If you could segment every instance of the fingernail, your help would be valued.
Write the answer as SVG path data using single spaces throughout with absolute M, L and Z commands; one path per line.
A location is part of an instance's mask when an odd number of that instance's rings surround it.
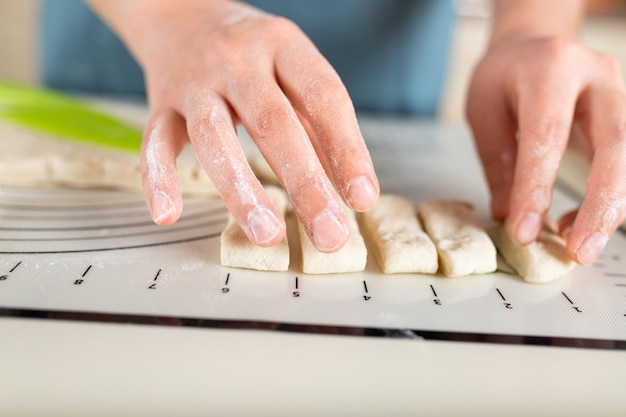
M 317 249 L 323 252 L 332 252 L 338 250 L 345 242 L 348 235 L 348 230 L 340 221 L 337 216 L 330 212 L 324 211 L 315 218 L 312 223 L 312 233 L 314 242 Z
M 595 233 L 584 241 L 579 247 L 577 252 L 577 256 L 582 265 L 588 265 L 594 262 L 601 252 L 605 246 L 608 240 L 607 236 L 601 233 Z
M 524 217 L 520 222 L 517 227 L 516 234 L 518 241 L 522 244 L 528 244 L 534 241 L 538 235 L 541 229 L 542 223 L 541 216 L 537 213 L 527 213 Z
M 151 204 L 152 214 L 155 223 L 160 224 L 168 218 L 175 210 L 173 203 L 169 196 L 165 192 L 159 191 L 155 193 L 154 192 Z
M 347 197 L 348 203 L 352 209 L 359 211 L 369 209 L 374 203 L 376 199 L 376 191 L 370 180 L 364 176 L 359 176 L 350 183 L 347 188 Z
M 282 230 L 282 224 L 269 209 L 262 207 L 257 207 L 249 212 L 247 218 L 247 223 L 251 234 L 255 242 L 259 244 L 263 244 L 272 241 Z

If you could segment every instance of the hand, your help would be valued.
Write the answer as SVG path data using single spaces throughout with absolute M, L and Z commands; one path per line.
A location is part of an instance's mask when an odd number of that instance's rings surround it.
M 572 132 L 578 132 L 575 144 L 587 154 L 592 162 L 590 176 L 584 200 L 577 211 L 563 215 L 559 222 L 560 233 L 566 238 L 570 258 L 581 264 L 590 264 L 597 258 L 611 235 L 626 217 L 626 96 L 620 68 L 614 58 L 585 48 L 573 41 L 557 37 L 514 37 L 492 45 L 476 69 L 468 94 L 467 113 L 491 192 L 493 217 L 499 220 L 507 219 L 508 228 L 520 243 L 527 244 L 536 239 L 549 206 L 559 164 Z
M 171 224 L 181 215 L 182 203 L 176 173 L 175 158 L 186 143 L 190 142 L 221 197 L 250 239 L 258 245 L 267 246 L 278 243 L 285 234 L 285 224 L 251 170 L 238 141 L 235 126 L 242 123 L 276 174 L 287 193 L 310 239 L 319 250 L 329 252 L 337 250 L 345 244 L 348 236 L 348 224 L 341 203 L 342 198 L 353 210 L 367 210 L 374 204 L 379 192 L 379 186 L 370 157 L 359 130 L 351 101 L 339 77 L 306 36 L 290 21 L 264 13 L 244 4 L 228 1 L 187 0 L 183 2 L 171 0 L 101 1 L 91 0 L 92 4 L 124 38 L 143 68 L 146 78 L 151 119 L 145 131 L 142 153 L 143 182 L 146 198 L 154 220 L 160 224 Z

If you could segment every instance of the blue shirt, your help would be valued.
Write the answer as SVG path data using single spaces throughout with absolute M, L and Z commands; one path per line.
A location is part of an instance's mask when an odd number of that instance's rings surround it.
M 350 94 L 357 110 L 428 116 L 433 116 L 438 108 L 440 94 L 445 77 L 454 16 L 450 0 L 324 0 L 308 1 L 286 0 L 252 0 L 248 2 L 268 12 L 289 18 L 299 25 L 338 72 Z M 47 85 L 59 89 L 87 92 L 145 96 L 145 91 L 142 72 L 119 39 L 79 0 L 50 0 L 45 2 L 42 17 L 42 81 Z

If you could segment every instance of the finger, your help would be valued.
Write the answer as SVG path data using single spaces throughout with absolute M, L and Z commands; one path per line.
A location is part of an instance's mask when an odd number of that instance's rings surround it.
M 349 230 L 346 217 L 337 195 L 321 164 L 305 131 L 289 101 L 278 87 L 273 79 L 265 79 L 252 74 L 241 78 L 246 81 L 231 89 L 228 98 L 235 111 L 285 189 L 308 236 L 317 249 L 324 252 L 332 252 L 341 248 L 347 240 Z
M 542 227 L 545 215 L 551 203 L 552 191 L 561 159 L 568 141 L 577 95 L 580 90 L 575 82 L 562 82 L 562 75 L 557 71 L 551 69 L 548 73 L 543 73 L 531 83 L 519 87 L 518 111 L 519 139 L 514 181 L 512 186 L 508 226 L 515 238 L 522 244 L 528 244 L 536 239 Z
M 558 222 L 558 227 L 559 235 L 563 238 L 567 240 L 571 233 L 574 222 L 578 214 L 578 209 L 575 209 L 561 216 Z
M 186 104 L 187 126 L 190 138 L 198 159 L 212 181 L 217 191 L 238 223 L 252 242 L 261 246 L 270 246 L 278 243 L 284 236 L 286 228 L 284 221 L 252 171 L 238 140 L 235 128 L 227 104 L 216 94 L 197 94 Z
M 379 194 L 379 185 L 370 156 L 360 131 L 352 102 L 345 87 L 337 74 L 312 44 L 306 38 L 299 42 L 295 42 L 280 51 L 276 58 L 277 77 L 282 89 L 298 111 L 308 123 L 312 133 L 310 137 L 316 146 L 320 158 L 324 164 L 331 179 L 345 202 L 354 210 L 363 211 L 373 207 Z
M 171 110 L 163 110 L 153 114 L 145 130 L 142 142 L 140 166 L 144 196 L 154 223 L 161 225 L 168 225 L 174 223 L 181 215 L 183 203 L 176 168 L 176 158 L 188 140 L 184 120 L 179 114 Z
M 595 150 L 584 200 L 577 215 L 567 242 L 568 251 L 573 259 L 582 264 L 591 264 L 601 252 L 609 238 L 626 217 L 626 126 L 623 115 L 626 114 L 626 97 L 622 89 L 590 89 L 589 97 L 585 104 L 588 113 L 589 127 L 588 131 Z
M 468 96 L 467 115 L 473 134 L 477 151 L 481 160 L 491 196 L 491 208 L 493 217 L 502 222 L 508 213 L 510 192 L 513 180 L 517 150 L 517 143 L 515 139 L 516 131 L 515 123 L 507 106 L 504 96 L 490 91 L 489 87 L 478 85 L 472 85 Z

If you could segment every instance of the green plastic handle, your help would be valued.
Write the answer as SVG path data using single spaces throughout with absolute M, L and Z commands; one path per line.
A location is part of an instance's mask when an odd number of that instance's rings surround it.
M 15 124 L 28 129 L 40 132 L 64 139 L 79 141 L 135 153 L 139 153 L 141 142 L 141 132 L 135 127 L 109 115 L 96 110 L 81 102 L 61 93 L 45 89 L 0 83 L 0 120 Z

